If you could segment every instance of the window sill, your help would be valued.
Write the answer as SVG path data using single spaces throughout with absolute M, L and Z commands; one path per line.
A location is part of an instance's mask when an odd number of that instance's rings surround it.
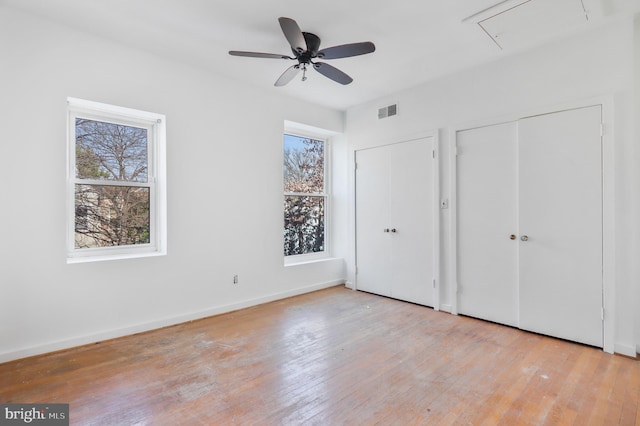
M 322 257 L 304 258 L 290 259 L 285 258 L 284 263 L 284 267 L 297 266 L 326 262 L 338 260 L 339 258 L 327 256 Z
M 163 256 L 167 254 L 164 252 L 159 252 L 134 253 L 107 255 L 84 256 L 74 257 L 68 257 L 66 263 L 68 264 L 85 263 L 107 261 L 116 260 L 130 259 Z

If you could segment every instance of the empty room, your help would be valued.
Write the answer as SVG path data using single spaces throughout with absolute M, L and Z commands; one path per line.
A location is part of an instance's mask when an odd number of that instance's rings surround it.
M 138 0 L 0 0 L 0 148 L 2 187 L 0 267 L 0 424 L 66 425 L 298 425 L 411 424 L 420 425 L 640 425 L 640 13 L 638 0 L 478 0 L 410 2 Z

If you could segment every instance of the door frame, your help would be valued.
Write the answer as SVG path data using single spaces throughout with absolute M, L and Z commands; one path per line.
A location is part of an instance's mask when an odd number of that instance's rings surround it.
M 457 135 L 460 131 L 517 121 L 524 118 L 592 106 L 600 105 L 602 109 L 602 120 L 603 126 L 601 130 L 602 144 L 602 206 L 603 234 L 602 238 L 603 268 L 602 280 L 603 284 L 603 350 L 608 353 L 614 353 L 615 314 L 615 184 L 615 161 L 614 154 L 615 148 L 614 121 L 614 102 L 613 95 L 596 97 L 526 110 L 519 113 L 514 113 L 492 119 L 485 119 L 453 126 L 449 130 L 450 193 L 449 218 L 451 225 L 449 239 L 449 265 L 450 289 L 452 296 L 452 314 L 458 315 L 457 241 Z
M 433 245 L 433 309 L 437 311 L 440 310 L 440 251 L 441 247 L 440 226 L 440 178 L 439 165 L 440 161 L 439 144 L 439 130 L 422 133 L 413 137 L 408 138 L 385 143 L 381 143 L 370 146 L 365 146 L 352 149 L 350 153 L 351 159 L 350 163 L 352 182 L 351 188 L 352 194 L 350 198 L 352 201 L 350 216 L 353 224 L 353 232 L 351 237 L 352 243 L 352 257 L 354 266 L 353 281 L 351 287 L 354 290 L 358 290 L 357 279 L 357 270 L 358 266 L 357 257 L 357 242 L 356 187 L 357 183 L 356 170 L 356 155 L 358 151 L 379 148 L 386 146 L 396 145 L 402 143 L 431 138 L 433 141 L 433 154 L 432 158 L 433 170 L 433 186 L 432 190 L 433 206 L 433 216 L 434 220 L 432 225 L 434 238 Z

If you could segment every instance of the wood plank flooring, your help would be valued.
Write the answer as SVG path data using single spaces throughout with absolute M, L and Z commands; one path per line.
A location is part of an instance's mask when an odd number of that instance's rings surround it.
M 569 425 L 640 425 L 640 361 L 607 354 L 600 350 L 465 317 L 454 316 L 415 305 L 347 289 L 341 286 L 176 326 L 54 353 L 0 364 L 0 403 L 70 403 L 70 424 L 79 425 Z

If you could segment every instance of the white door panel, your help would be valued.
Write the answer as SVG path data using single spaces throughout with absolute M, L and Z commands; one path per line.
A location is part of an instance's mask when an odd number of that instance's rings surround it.
M 388 201 L 389 185 L 389 165 L 386 151 L 382 149 L 369 149 L 356 152 L 357 169 L 356 190 L 356 243 L 358 272 L 357 277 L 357 289 L 387 296 L 391 296 L 391 271 L 389 267 L 390 259 L 390 233 L 383 231 L 389 227 L 389 205 Z
M 434 236 L 433 231 L 434 218 L 432 150 L 433 144 L 424 140 L 418 140 L 394 145 L 389 157 L 390 161 L 390 186 L 389 203 L 391 226 L 397 231 L 391 234 L 391 251 L 392 297 L 425 305 L 433 306 L 433 280 L 434 276 L 433 263 L 434 256 L 433 249 Z
M 601 110 L 600 105 L 528 118 L 519 121 L 520 179 L 520 234 L 528 236 L 528 241 L 520 241 L 520 328 L 602 347 L 602 195 L 601 140 L 600 134 Z
M 518 320 L 517 305 L 517 278 L 518 274 L 517 251 L 517 241 L 510 239 L 510 235 L 517 235 L 517 157 L 515 140 L 517 136 L 517 124 L 513 122 L 462 131 L 457 133 L 457 187 L 458 213 L 457 217 L 458 311 L 463 314 L 517 327 Z

